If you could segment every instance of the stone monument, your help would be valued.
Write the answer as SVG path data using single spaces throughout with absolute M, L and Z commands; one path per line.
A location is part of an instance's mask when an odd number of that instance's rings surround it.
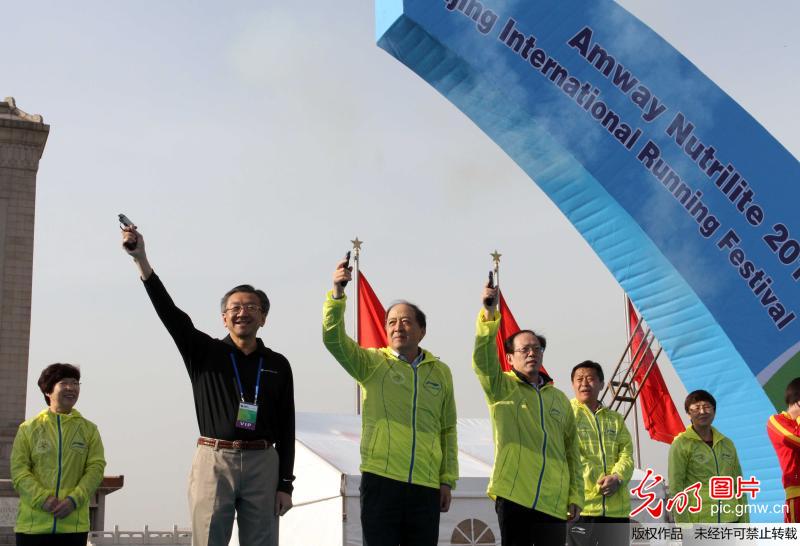
M 49 134 L 49 126 L 43 123 L 42 115 L 30 115 L 17 108 L 14 98 L 6 98 L 0 104 L 0 393 L 0 499 L 0 544 L 13 544 L 12 528 L 16 517 L 17 503 L 16 495 L 11 487 L 9 462 L 12 443 L 18 426 L 25 419 L 30 325 L 36 179 L 40 160 Z

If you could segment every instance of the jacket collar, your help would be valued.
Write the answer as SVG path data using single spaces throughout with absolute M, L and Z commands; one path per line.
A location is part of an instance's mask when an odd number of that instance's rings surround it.
M 699 436 L 690 423 L 683 434 L 688 438 L 705 443 L 705 441 Z M 712 445 L 715 445 L 726 437 L 719 432 L 719 431 L 712 426 L 711 428 L 712 432 Z
M 406 359 L 403 355 L 391 348 L 392 354 L 400 360 L 409 363 L 413 366 L 417 365 L 423 361 L 425 357 L 425 352 L 420 348 L 418 348 L 419 351 L 417 355 L 414 359 L 410 361 Z
M 398 357 L 394 350 L 391 347 L 387 346 L 379 349 L 380 352 L 394 360 L 408 364 L 411 364 L 406 361 Z M 439 359 L 426 350 L 420 347 L 421 353 L 421 358 L 418 363 L 418 366 L 424 363 L 429 362 L 433 362 Z
M 51 412 L 49 408 L 46 408 L 39 413 L 37 417 L 51 418 L 55 419 L 57 415 L 59 415 L 63 418 L 68 419 L 75 417 L 82 417 L 79 411 L 73 407 L 69 414 L 59 414 Z
M 575 398 L 570 400 L 572 407 L 579 408 L 584 410 L 590 414 L 597 414 L 607 409 L 602 403 L 598 401 L 599 405 L 597 411 L 593 412 L 587 405 L 579 401 Z
M 790 413 L 787 411 L 782 411 L 780 415 L 781 415 L 785 418 L 791 422 L 796 422 L 800 425 L 800 416 L 796 419 L 792 417 Z
M 543 371 L 539 371 L 539 383 L 535 388 L 541 388 L 553 385 L 553 379 Z M 512 367 L 510 371 L 505 373 L 512 374 L 519 382 L 524 383 L 528 385 L 533 386 L 527 379 L 527 378 Z
M 263 343 L 261 339 L 257 337 L 256 341 L 257 343 L 257 347 L 253 354 L 258 354 L 263 356 L 267 356 L 269 351 Z M 236 345 L 232 340 L 229 333 L 222 341 L 237 351 L 239 354 L 244 355 L 244 354 Z

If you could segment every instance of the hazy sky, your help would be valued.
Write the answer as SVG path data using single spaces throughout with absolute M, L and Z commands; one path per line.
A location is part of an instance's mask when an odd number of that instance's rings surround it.
M 469 365 L 481 287 L 495 247 L 502 252 L 502 288 L 520 325 L 539 329 L 548 337 L 547 368 L 569 393 L 568 370 L 588 357 L 613 368 L 626 344 L 622 290 L 584 241 L 531 180 L 446 99 L 374 44 L 372 2 L 233 2 L 68 2 L 31 0 L 4 4 L 5 27 L 0 37 L 4 58 L 0 78 L 1 96 L 14 96 L 23 111 L 42 114 L 51 131 L 38 176 L 28 416 L 44 407 L 34 381 L 44 366 L 55 361 L 80 363 L 84 377 L 79 410 L 100 426 L 108 461 L 107 474 L 125 474 L 126 486 L 107 500 L 106 524 L 131 529 L 188 526 L 185 486 L 197 431 L 189 381 L 177 351 L 152 309 L 129 258 L 120 249 L 116 213 L 126 212 L 144 233 L 152 264 L 177 302 L 208 334 L 225 336 L 217 300 L 228 288 L 246 281 L 266 289 L 273 303 L 263 340 L 293 363 L 297 411 L 350 412 L 355 407 L 353 383 L 326 352 L 320 340 L 321 305 L 335 265 L 356 235 L 363 240 L 362 267 L 383 302 L 402 297 L 417 302 L 429 315 L 425 345 L 453 368 L 459 416 L 488 417 L 482 393 Z M 800 12 L 797 0 L 754 2 L 740 0 L 670 1 L 625 0 L 620 2 L 680 50 L 757 119 L 795 156 L 799 156 L 800 43 L 795 28 Z M 664 446 L 649 446 L 647 465 L 666 471 Z M 678 402 L 686 392 L 668 365 L 664 371 Z

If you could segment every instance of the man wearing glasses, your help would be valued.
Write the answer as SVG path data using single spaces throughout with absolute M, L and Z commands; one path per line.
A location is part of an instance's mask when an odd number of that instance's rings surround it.
M 123 248 L 133 258 L 155 310 L 175 342 L 184 361 L 192 385 L 196 414 L 200 432 L 189 481 L 189 496 L 194 546 L 227 546 L 230 540 L 234 516 L 238 513 L 239 543 L 250 546 L 278 546 L 278 518 L 291 508 L 294 455 L 294 408 L 292 371 L 286 358 L 266 347 L 257 336 L 258 330 L 264 326 L 269 308 L 269 301 L 265 293 L 248 285 L 237 286 L 226 293 L 221 302 L 222 320 L 229 333 L 223 340 L 216 339 L 196 329 L 188 316 L 175 305 L 147 259 L 143 236 L 133 226 L 123 228 Z
M 668 465 L 668 483 L 672 497 L 687 491 L 688 506 L 683 511 L 673 509 L 675 521 L 679 523 L 749 523 L 746 498 L 743 494 L 740 499 L 733 498 L 716 500 L 711 498 L 710 481 L 712 477 L 720 477 L 726 481 L 730 478 L 735 494 L 737 477 L 742 475 L 739 459 L 733 442 L 711 426 L 715 417 L 716 403 L 715 398 L 706 390 L 697 390 L 689 393 L 685 401 L 685 410 L 690 420 L 690 424 L 685 431 L 676 436 L 669 450 Z M 694 504 L 695 493 L 700 500 L 700 510 L 694 513 L 687 509 Z M 699 487 L 696 491 L 689 489 L 699 483 Z M 679 506 L 681 502 L 676 502 L 674 506 Z
M 497 310 L 498 289 L 485 286 L 482 298 L 485 306 L 479 313 L 473 359 L 473 367 L 483 388 L 489 408 L 495 436 L 495 461 L 488 489 L 489 496 L 495 500 L 503 546 L 562 545 L 566 543 L 566 522 L 577 519 L 584 501 L 582 468 L 574 415 L 567 396 L 553 386 L 553 380 L 541 370 L 546 342 L 545 338 L 531 330 L 521 330 L 507 339 L 504 344 L 511 371 L 502 373 L 495 342 L 501 316 Z
M 360 498 L 363 541 L 365 546 L 434 546 L 439 543 L 440 513 L 449 511 L 452 490 L 458 477 L 457 421 L 452 378 L 449 367 L 419 345 L 426 332 L 426 316 L 417 306 L 408 302 L 394 302 L 386 311 L 385 328 L 389 346 L 379 349 L 363 349 L 345 333 L 344 318 L 346 301 L 344 287 L 351 279 L 351 270 L 343 259 L 333 273 L 333 289 L 327 294 L 323 309 L 323 342 L 334 358 L 361 386 L 363 395 Z

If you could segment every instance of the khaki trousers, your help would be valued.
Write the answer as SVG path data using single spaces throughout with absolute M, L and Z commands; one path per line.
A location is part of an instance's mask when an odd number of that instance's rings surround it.
M 190 474 L 188 491 L 194 546 L 228 546 L 231 537 L 234 515 L 236 514 L 239 531 L 239 543 L 243 546 L 278 546 L 278 518 L 274 514 L 275 499 L 278 481 L 278 455 L 273 447 L 265 450 L 248 450 L 222 449 L 206 446 L 197 446 Z

